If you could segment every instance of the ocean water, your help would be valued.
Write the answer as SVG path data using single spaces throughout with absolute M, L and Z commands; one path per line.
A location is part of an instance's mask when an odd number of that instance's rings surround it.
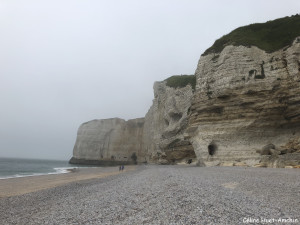
M 50 174 L 54 174 L 67 173 L 69 168 L 70 169 L 75 167 L 74 166 L 69 164 L 68 165 L 68 161 L 47 160 L 31 159 L 26 159 L 6 158 L 0 158 L 0 179 L 4 179 L 20 177 L 31 176 L 45 175 Z

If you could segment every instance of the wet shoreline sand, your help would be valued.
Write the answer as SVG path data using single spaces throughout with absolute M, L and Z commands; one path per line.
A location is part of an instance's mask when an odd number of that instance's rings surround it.
M 57 174 L 44 175 L 34 176 L 20 177 L 16 178 L 2 179 L 0 181 L 0 198 L 5 197 L 15 196 L 38 191 L 68 184 L 69 183 L 85 180 L 93 179 L 98 178 L 103 178 L 134 170 L 136 166 L 126 166 L 124 172 L 119 172 L 119 167 L 101 167 L 93 168 L 83 167 L 68 169 L 70 171 L 69 173 Z

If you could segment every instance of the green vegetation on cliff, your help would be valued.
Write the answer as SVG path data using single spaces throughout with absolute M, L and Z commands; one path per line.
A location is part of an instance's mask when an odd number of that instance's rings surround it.
M 258 23 L 238 28 L 226 35 L 215 41 L 215 43 L 202 54 L 205 55 L 212 53 L 220 53 L 226 46 L 230 45 L 239 46 L 239 45 L 246 46 L 256 46 L 261 49 L 267 52 L 273 52 L 291 44 L 294 39 L 298 36 L 300 36 L 300 15 L 299 14 L 290 17 L 286 17 L 278 19 L 264 23 Z
M 196 79 L 195 75 L 175 75 L 170 77 L 165 80 L 166 81 L 166 85 L 170 87 L 175 88 L 179 87 L 179 88 L 187 86 L 189 83 L 192 87 L 194 91 L 196 84 Z

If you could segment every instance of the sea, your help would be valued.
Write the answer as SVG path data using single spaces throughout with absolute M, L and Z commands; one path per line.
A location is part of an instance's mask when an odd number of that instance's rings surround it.
M 36 176 L 54 174 L 69 173 L 68 169 L 76 168 L 74 167 L 76 166 L 68 164 L 68 161 L 49 160 L 37 159 L 28 159 L 6 158 L 0 158 L 0 179 L 5 179 L 21 177 L 32 176 Z

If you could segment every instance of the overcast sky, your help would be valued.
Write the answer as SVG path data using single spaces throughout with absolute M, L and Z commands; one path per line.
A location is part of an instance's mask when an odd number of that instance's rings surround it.
M 81 123 L 95 119 L 118 117 L 128 119 L 145 116 L 152 102 L 154 81 L 163 80 L 172 75 L 194 74 L 200 55 L 217 39 L 238 27 L 258 22 L 262 22 L 296 14 L 300 9 L 300 0 L 287 0 L 283 1 L 265 0 L 205 1 L 195 0 L 48 0 L 0 0 L 0 157 L 17 157 L 59 159 L 67 160 L 71 157 L 78 127 Z

